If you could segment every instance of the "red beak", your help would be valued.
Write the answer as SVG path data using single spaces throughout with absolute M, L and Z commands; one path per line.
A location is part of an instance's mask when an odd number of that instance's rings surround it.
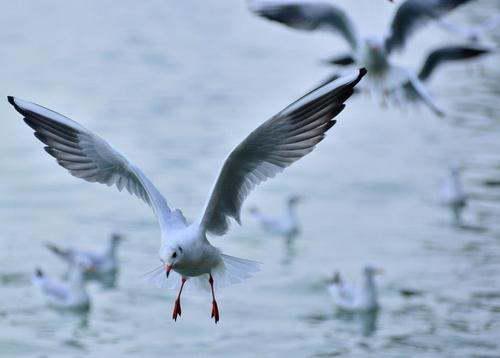
M 172 269 L 172 265 L 165 265 L 166 276 L 168 279 L 171 269 Z

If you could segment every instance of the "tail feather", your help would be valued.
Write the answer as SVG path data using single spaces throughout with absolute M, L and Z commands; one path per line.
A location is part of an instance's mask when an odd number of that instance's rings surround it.
M 44 246 L 55 254 L 61 256 L 68 256 L 68 250 L 64 250 L 58 247 L 52 243 L 50 242 L 46 242 Z
M 45 247 L 51 251 L 58 256 L 59 256 L 66 259 L 69 257 L 69 251 L 67 250 L 62 249 L 53 244 L 49 242 L 47 242 L 46 244 L 45 242 Z
M 239 283 L 252 276 L 260 270 L 260 263 L 232 256 L 221 254 L 222 262 L 211 272 L 214 279 L 214 288 L 218 290 L 233 284 Z M 159 268 L 145 275 L 147 281 L 160 288 L 166 288 L 176 290 L 180 288 L 181 278 L 179 274 L 174 271 L 172 271 L 167 279 L 163 268 Z M 183 289 L 187 292 L 193 292 L 197 293 L 210 291 L 210 287 L 208 281 L 208 274 L 189 278 Z
M 260 270 L 260 263 L 254 261 L 223 254 L 221 253 L 222 263 L 213 270 L 212 275 L 214 278 L 214 283 L 215 289 L 220 289 L 235 284 L 239 283 L 251 277 Z

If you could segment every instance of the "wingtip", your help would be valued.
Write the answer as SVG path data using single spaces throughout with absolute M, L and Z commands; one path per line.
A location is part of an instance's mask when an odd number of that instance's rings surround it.
M 366 68 L 362 67 L 364 68 L 360 68 L 359 71 L 359 78 L 360 78 L 364 77 L 367 73 L 368 72 Z
M 17 111 L 23 115 L 22 110 L 18 104 L 16 102 L 16 98 L 13 96 L 7 96 L 7 99 L 8 101 L 16 110 Z

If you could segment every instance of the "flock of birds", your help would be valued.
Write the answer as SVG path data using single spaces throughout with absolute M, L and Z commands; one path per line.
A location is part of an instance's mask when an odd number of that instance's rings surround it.
M 185 285 L 207 290 L 211 297 L 211 316 L 217 324 L 221 316 L 215 293 L 222 287 L 245 280 L 259 270 L 259 263 L 225 254 L 208 241 L 209 235 L 222 236 L 228 232 L 231 218 L 240 223 L 240 212 L 244 201 L 254 187 L 279 173 L 312 151 L 336 122 L 336 118 L 346 107 L 345 102 L 353 95 L 365 90 L 400 104 L 416 101 L 422 102 L 438 115 L 445 115 L 427 89 L 425 83 L 439 66 L 447 62 L 472 59 L 495 52 L 492 48 L 484 45 L 482 38 L 486 32 L 496 27 L 497 18 L 493 18 L 480 28 L 472 29 L 445 22 L 445 15 L 471 0 L 407 0 L 400 2 L 385 36 L 361 38 L 350 17 L 340 8 L 328 2 L 300 0 L 248 0 L 249 10 L 256 15 L 298 30 L 314 31 L 323 29 L 341 35 L 350 47 L 349 53 L 339 54 L 327 61 L 337 70 L 316 88 L 278 112 L 248 135 L 227 157 L 205 205 L 197 219 L 188 222 L 181 210 L 173 207 L 145 174 L 105 140 L 78 123 L 56 112 L 31 102 L 9 96 L 8 101 L 34 131 L 35 137 L 45 145 L 45 151 L 73 176 L 84 180 L 114 186 L 120 191 L 125 189 L 149 205 L 156 217 L 161 231 L 159 255 L 160 266 L 149 274 L 149 280 L 178 290 L 172 314 L 174 321 L 181 315 L 181 295 Z M 38 268 L 32 280 L 51 304 L 59 308 L 88 309 L 90 301 L 85 282 L 96 280 L 108 285 L 114 284 L 118 270 L 116 251 L 123 237 L 113 234 L 104 252 L 97 253 L 47 244 L 47 248 L 68 265 L 68 271 L 63 281 L 49 278 Z M 437 48 L 430 53 L 418 73 L 392 63 L 391 55 L 404 49 L 415 30 L 429 22 L 434 22 L 464 38 L 464 44 Z M 345 311 L 371 311 L 379 308 L 375 276 L 381 270 L 369 265 L 364 268 L 362 284 L 356 287 L 344 281 L 337 272 L 329 282 L 328 289 L 336 306 Z M 301 196 L 293 195 L 287 199 L 283 216 L 272 217 L 255 207 L 250 209 L 251 215 L 268 234 L 281 236 L 289 247 L 301 231 L 295 206 L 301 201 Z M 450 207 L 456 222 L 461 223 L 461 213 L 467 201 L 460 179 L 460 167 L 454 165 L 441 191 L 442 203 Z

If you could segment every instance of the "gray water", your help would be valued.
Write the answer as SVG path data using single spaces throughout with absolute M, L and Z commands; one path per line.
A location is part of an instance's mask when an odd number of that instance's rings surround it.
M 241 228 L 235 225 L 226 237 L 212 240 L 223 252 L 263 262 L 262 270 L 256 277 L 219 293 L 221 320 L 217 326 L 210 319 L 210 297 L 185 295 L 182 318 L 174 323 L 171 318 L 174 293 L 149 286 L 140 276 L 158 265 L 159 229 L 149 208 L 126 194 L 73 178 L 50 159 L 14 110 L 4 100 L 2 105 L 0 203 L 0 357 L 213 356 L 273 357 L 280 356 L 492 356 L 500 356 L 500 186 L 499 57 L 492 56 L 472 64 L 451 65 L 439 71 L 429 86 L 450 116 L 440 120 L 424 108 L 387 108 L 368 96 L 353 97 L 324 142 L 312 153 L 281 175 L 255 189 L 244 206 Z M 248 132 L 309 89 L 331 72 L 318 61 L 346 48 L 340 39 L 328 35 L 293 32 L 250 15 L 244 1 L 48 1 L 4 2 L 0 14 L 0 97 L 15 95 L 44 105 L 74 118 L 101 135 L 143 169 L 174 206 L 182 208 L 187 217 L 196 220 L 225 156 Z M 117 229 L 128 238 L 120 250 L 121 271 L 117 288 L 112 291 L 91 283 L 92 309 L 88 315 L 64 314 L 48 309 L 29 282 L 32 271 L 39 265 L 51 276 L 60 276 L 65 267 L 42 246 L 45 241 L 97 249 L 104 246 L 108 235 Z M 381 309 L 376 317 L 347 317 L 336 313 L 324 285 L 334 270 L 341 270 L 346 278 L 359 281 L 361 267 L 369 262 L 385 269 L 385 275 L 379 277 Z M 297 192 L 306 198 L 299 209 L 302 231 L 293 256 L 288 258 L 279 239 L 269 237 L 251 220 L 246 208 L 256 204 L 271 213 L 280 211 L 286 195 Z M 452 225 L 450 213 L 437 204 L 435 192 L 452 162 L 463 164 L 465 188 L 472 198 L 461 229 Z M 388 2 L 371 0 L 354 1 L 338 1 L 354 18 L 364 33 L 381 33 L 395 7 Z M 413 38 L 407 52 L 394 60 L 417 69 L 428 49 L 454 38 L 430 25 Z M 449 18 L 464 23 L 476 23 L 499 10 L 497 1 L 482 0 Z M 415 291 L 417 295 L 403 296 L 401 290 Z

